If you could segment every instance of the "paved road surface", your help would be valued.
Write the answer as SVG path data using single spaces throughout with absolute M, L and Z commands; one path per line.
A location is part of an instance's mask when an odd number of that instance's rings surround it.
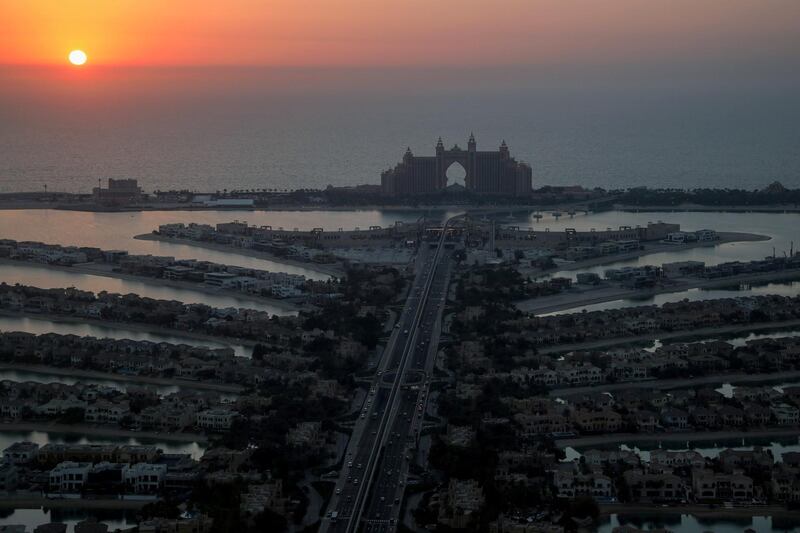
M 449 280 L 452 255 L 443 237 L 437 241 L 422 243 L 417 261 L 417 272 L 404 309 L 390 338 L 364 405 L 354 428 L 336 487 L 321 526 L 320 532 L 356 532 L 364 515 L 364 531 L 393 531 L 396 527 L 410 456 L 409 448 L 413 445 L 421 427 L 430 375 L 435 357 L 440 322 Z

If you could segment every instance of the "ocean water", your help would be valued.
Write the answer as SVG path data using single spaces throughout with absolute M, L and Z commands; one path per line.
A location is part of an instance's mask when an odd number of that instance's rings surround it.
M 379 182 L 380 172 L 399 161 L 407 145 L 418 155 L 432 154 L 437 137 L 442 136 L 447 146 L 464 145 L 471 130 L 475 132 L 479 149 L 495 149 L 505 138 L 513 155 L 533 165 L 535 186 L 577 184 L 609 188 L 633 186 L 758 188 L 778 179 L 788 186 L 800 187 L 800 92 L 794 74 L 776 80 L 754 72 L 679 72 L 640 68 L 622 72 L 508 68 L 465 70 L 214 69 L 88 69 L 78 72 L 0 67 L 0 192 L 31 190 L 89 191 L 102 178 L 138 178 L 146 190 L 179 189 L 210 191 L 239 188 L 299 188 Z

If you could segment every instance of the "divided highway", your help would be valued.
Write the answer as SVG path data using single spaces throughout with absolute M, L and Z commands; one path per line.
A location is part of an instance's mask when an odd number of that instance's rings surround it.
M 392 531 L 396 529 L 412 449 L 422 426 L 426 403 L 426 397 L 435 359 L 441 316 L 447 294 L 451 265 L 451 253 L 445 248 L 447 232 L 443 231 L 438 240 L 422 243 L 417 261 L 417 272 L 404 308 L 382 357 L 374 380 L 351 437 L 336 486 L 321 526 L 320 532 L 356 532 L 364 519 L 364 531 Z

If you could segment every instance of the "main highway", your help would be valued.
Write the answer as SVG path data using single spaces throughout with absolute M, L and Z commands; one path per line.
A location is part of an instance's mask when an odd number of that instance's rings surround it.
M 397 525 L 412 449 L 423 423 L 428 388 L 435 360 L 439 326 L 448 288 L 452 255 L 446 245 L 448 232 L 446 224 L 440 234 L 421 243 L 416 263 L 416 272 L 406 303 L 387 344 L 361 411 L 358 416 L 344 457 L 341 471 L 319 531 L 355 533 L 363 522 L 363 531 L 394 531 Z

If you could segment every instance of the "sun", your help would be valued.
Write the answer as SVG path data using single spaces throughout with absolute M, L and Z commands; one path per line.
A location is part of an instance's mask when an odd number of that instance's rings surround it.
M 84 65 L 87 61 L 87 57 L 86 53 L 81 50 L 74 50 L 70 52 L 68 57 L 71 64 L 78 66 Z

